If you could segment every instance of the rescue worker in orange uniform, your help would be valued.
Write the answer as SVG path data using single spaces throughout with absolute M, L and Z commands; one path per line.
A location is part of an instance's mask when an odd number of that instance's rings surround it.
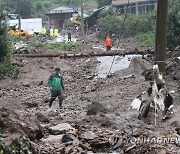
M 107 49 L 107 51 L 110 51 L 112 47 L 112 41 L 110 37 L 108 36 L 107 35 L 105 42 L 105 46 Z

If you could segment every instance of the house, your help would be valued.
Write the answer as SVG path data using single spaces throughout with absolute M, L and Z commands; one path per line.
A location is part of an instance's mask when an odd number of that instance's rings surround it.
M 116 7 L 117 11 L 119 14 L 120 15 L 126 14 L 127 13 L 131 15 L 136 15 L 148 12 L 150 12 L 157 9 L 157 0 L 112 0 L 112 6 L 115 7 Z
M 78 9 L 74 8 L 72 8 L 65 6 L 61 6 L 57 7 L 50 9 L 46 15 L 48 16 L 48 19 L 49 23 L 48 28 L 59 28 L 63 27 L 63 25 L 64 21 L 70 18 L 71 18 L 74 13 L 78 13 Z

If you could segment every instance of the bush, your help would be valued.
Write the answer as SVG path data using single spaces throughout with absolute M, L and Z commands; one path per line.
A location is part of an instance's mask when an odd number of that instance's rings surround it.
M 177 47 L 179 44 L 180 46 L 180 5 L 179 0 L 170 0 L 169 7 L 168 24 L 168 31 L 167 36 L 168 48 L 173 49 Z
M 15 66 L 12 65 L 10 61 L 10 59 L 11 58 L 7 57 L 3 59 L 5 60 L 4 61 L 0 63 L 0 79 L 2 79 L 6 77 L 17 78 L 19 73 L 19 68 Z
M 152 46 L 153 48 L 155 45 L 155 34 L 154 33 L 150 31 L 151 32 L 144 33 L 140 33 L 136 35 L 136 38 L 141 41 L 148 45 Z
M 125 37 L 134 36 L 140 33 L 145 33 L 150 31 L 154 32 L 155 30 L 155 23 L 156 19 L 155 12 L 150 13 L 148 14 L 144 14 L 137 16 L 127 16 L 129 15 L 120 18 L 117 15 L 113 10 L 114 9 L 109 9 L 104 11 L 100 13 L 100 18 L 98 21 L 98 26 L 101 27 L 101 31 L 102 31 L 105 33 L 114 34 L 119 35 L 119 34 Z
M 123 36 L 127 37 L 132 36 L 134 36 L 140 33 L 146 33 L 150 31 L 154 33 L 155 33 L 155 26 L 156 20 L 156 16 L 155 12 L 153 12 L 146 14 L 142 14 L 138 16 L 135 16 L 127 17 L 125 24 L 125 27 L 123 32 Z
M 30 145 L 29 140 L 27 138 L 23 137 L 19 137 L 17 138 L 10 143 L 10 145 L 5 145 L 1 140 L 0 143 L 0 154 L 31 154 L 34 152 L 30 152 L 34 150 L 30 147 Z
M 8 43 L 9 45 L 7 31 L 7 26 L 5 20 L 5 15 L 1 9 L 0 11 L 0 49 L 1 47 L 0 52 L 0 56 L 1 54 L 0 58 L 0 62 L 1 62 L 3 61 L 5 56 L 9 53 L 9 47 Z
M 100 14 L 100 17 L 97 23 L 98 23 L 98 25 L 101 29 L 102 32 L 106 34 L 119 34 L 122 26 L 122 20 L 120 20 L 117 16 L 117 15 L 113 10 L 111 7 L 110 9 L 102 11 Z

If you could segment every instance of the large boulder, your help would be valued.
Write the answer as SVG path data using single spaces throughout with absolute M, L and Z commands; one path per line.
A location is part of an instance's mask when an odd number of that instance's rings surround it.
M 66 133 L 71 132 L 75 130 L 70 124 L 66 123 L 63 123 L 59 124 L 55 126 L 49 128 L 49 131 L 51 135 L 65 134 Z
M 40 139 L 44 136 L 42 127 L 40 125 L 38 121 L 36 116 L 22 116 L 15 112 L 15 111 L 5 108 L 0 108 L 0 127 L 3 127 L 6 131 L 7 132 L 13 134 L 17 133 L 23 135 L 27 136 L 29 139 L 33 141 L 33 140 Z

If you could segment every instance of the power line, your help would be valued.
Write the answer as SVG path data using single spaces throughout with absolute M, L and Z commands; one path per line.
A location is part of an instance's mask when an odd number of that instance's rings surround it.
M 127 17 L 127 13 L 126 11 L 123 23 L 121 32 L 119 38 L 119 39 L 116 50 L 117 52 L 120 42 L 120 40 L 122 36 L 124 28 L 125 22 Z M 114 63 L 115 57 L 115 55 L 114 55 L 112 63 L 108 73 L 109 76 L 111 71 L 111 70 Z M 128 0 L 127 9 L 125 10 L 128 10 L 129 4 L 129 0 Z
M 127 12 L 126 10 L 125 16 L 123 22 L 122 29 L 121 30 L 121 34 L 119 35 L 119 39 L 116 50 L 117 52 L 120 42 L 120 40 L 122 36 L 124 28 L 125 23 L 127 16 Z M 115 57 L 115 55 L 114 55 L 112 63 L 110 68 L 108 72 L 108 75 L 110 75 L 111 70 L 114 63 Z M 101 89 L 92 101 L 98 96 L 99 96 L 100 92 L 101 94 L 102 89 Z M 127 11 L 129 7 L 129 0 L 128 0 Z M 107 77 L 105 80 L 106 83 L 107 79 Z

